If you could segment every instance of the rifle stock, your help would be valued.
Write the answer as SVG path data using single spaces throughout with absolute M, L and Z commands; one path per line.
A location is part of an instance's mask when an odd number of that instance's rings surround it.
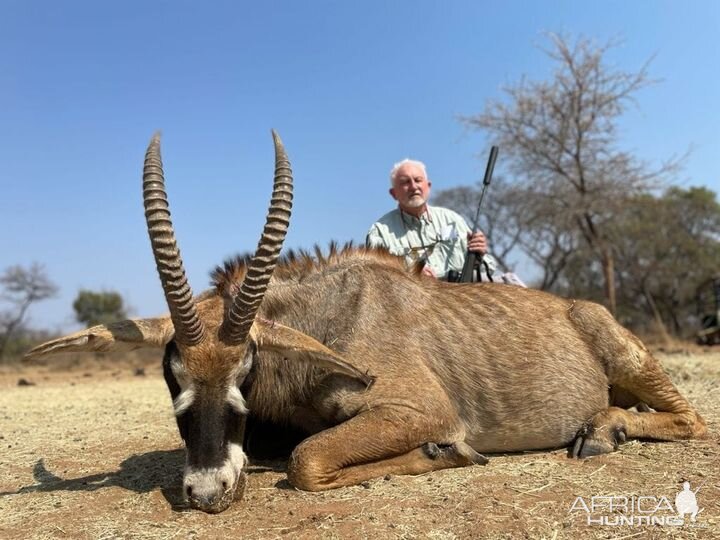
M 465 261 L 460 277 L 459 282 L 464 283 L 469 283 L 473 281 L 473 273 L 476 267 L 477 263 L 477 254 L 473 252 L 467 252 Z

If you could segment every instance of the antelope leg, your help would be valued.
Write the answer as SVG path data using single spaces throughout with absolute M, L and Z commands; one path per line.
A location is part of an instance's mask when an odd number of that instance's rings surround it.
M 374 409 L 362 413 L 337 426 L 321 432 L 301 443 L 292 454 L 288 467 L 288 479 L 295 486 L 303 490 L 317 491 L 358 484 L 364 481 L 389 474 L 398 475 L 410 474 L 414 475 L 440 469 L 466 466 L 478 463 L 487 463 L 486 459 L 463 442 L 464 434 L 458 423 L 449 418 L 444 422 L 436 416 L 398 413 Z

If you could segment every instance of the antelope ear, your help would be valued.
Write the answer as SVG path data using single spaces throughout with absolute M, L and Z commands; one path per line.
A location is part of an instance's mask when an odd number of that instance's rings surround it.
M 352 365 L 335 352 L 313 338 L 299 331 L 275 322 L 265 320 L 257 317 L 251 329 L 250 336 L 256 343 L 259 351 L 272 351 L 294 359 L 301 358 L 323 368 L 347 375 L 360 380 L 368 387 L 374 382 L 375 378 L 367 373 L 361 371 Z
M 38 345 L 25 354 L 24 360 L 62 352 L 93 352 L 128 351 L 140 348 L 162 348 L 174 338 L 174 330 L 171 319 L 167 316 L 163 318 L 128 320 L 97 326 Z

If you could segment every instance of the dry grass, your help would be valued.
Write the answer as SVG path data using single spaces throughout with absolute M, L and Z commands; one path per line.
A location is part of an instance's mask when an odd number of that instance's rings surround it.
M 246 538 L 409 538 L 451 539 L 460 538 L 720 538 L 720 354 L 682 351 L 662 358 L 673 379 L 707 419 L 712 436 L 709 440 L 674 443 L 629 442 L 617 453 L 581 461 L 567 459 L 564 450 L 493 456 L 488 466 L 436 472 L 423 476 L 381 478 L 360 486 L 316 494 L 293 490 L 287 483 L 279 462 L 253 466 L 245 499 L 215 517 L 184 508 L 179 489 L 183 457 L 166 390 L 157 364 L 146 368 L 146 376 L 132 376 L 135 368 L 145 363 L 142 357 L 119 363 L 102 362 L 100 367 L 69 361 L 69 370 L 58 371 L 51 365 L 27 369 L 5 367 L 0 380 L 0 538 L 145 538 L 149 539 L 241 537 Z M 588 526 L 583 515 L 568 512 L 576 496 L 633 495 L 664 496 L 673 501 L 684 480 L 690 480 L 703 510 L 695 527 L 614 527 Z M 22 376 L 35 386 L 16 386 Z

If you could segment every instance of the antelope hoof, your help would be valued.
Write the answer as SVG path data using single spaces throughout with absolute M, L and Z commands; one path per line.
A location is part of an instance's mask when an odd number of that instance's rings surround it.
M 573 446 L 569 452 L 569 457 L 581 459 L 588 457 L 612 452 L 618 449 L 619 445 L 626 441 L 626 432 L 625 427 L 621 425 L 611 426 L 604 426 L 597 428 L 590 423 L 586 423 L 579 431 L 577 435 Z
M 435 443 L 430 442 L 426 443 L 421 447 L 423 451 L 429 459 L 435 460 L 439 458 L 442 452 L 439 446 Z
M 477 452 L 464 442 L 452 443 L 453 444 L 440 445 L 431 442 L 423 445 L 422 450 L 431 460 L 444 459 L 454 463 L 460 466 L 476 464 L 480 465 L 484 465 L 488 463 L 488 458 Z

